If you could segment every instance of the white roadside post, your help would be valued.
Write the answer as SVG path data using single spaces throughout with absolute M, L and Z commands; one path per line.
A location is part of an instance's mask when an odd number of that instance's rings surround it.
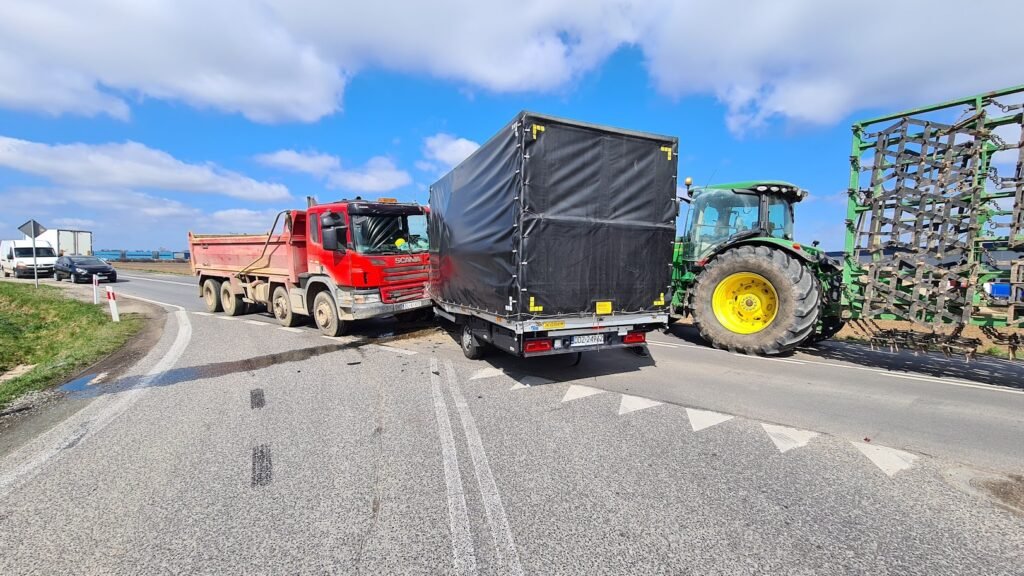
M 119 322 L 119 315 L 116 298 L 116 294 L 111 287 L 107 286 L 107 298 L 110 308 L 111 316 L 113 322 Z
M 98 294 L 99 280 L 98 275 L 94 274 L 92 275 L 93 293 L 93 302 L 95 306 L 99 303 Z

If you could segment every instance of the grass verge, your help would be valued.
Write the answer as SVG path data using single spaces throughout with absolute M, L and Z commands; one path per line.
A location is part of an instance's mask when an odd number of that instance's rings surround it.
M 142 271 L 189 276 L 193 274 L 191 266 L 188 262 L 110 262 L 117 270 Z
M 19 365 L 37 365 L 26 374 L 0 384 L 0 409 L 26 392 L 43 389 L 66 378 L 82 368 L 99 360 L 120 347 L 143 327 L 143 318 L 133 314 L 121 315 L 121 323 L 113 323 L 103 308 L 66 297 L 60 290 L 49 286 L 41 286 L 37 289 L 30 284 L 0 283 L 0 374 Z

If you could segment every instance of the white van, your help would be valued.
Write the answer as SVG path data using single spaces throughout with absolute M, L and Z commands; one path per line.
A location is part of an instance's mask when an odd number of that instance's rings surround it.
M 37 240 L 35 259 L 33 257 L 32 240 L 6 240 L 0 241 L 0 271 L 4 277 L 14 276 L 30 278 L 34 276 L 33 266 L 38 265 L 38 276 L 52 276 L 57 258 L 55 251 L 49 242 Z

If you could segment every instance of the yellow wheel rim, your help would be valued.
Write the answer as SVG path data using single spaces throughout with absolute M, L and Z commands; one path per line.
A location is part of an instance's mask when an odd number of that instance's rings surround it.
M 743 334 L 754 334 L 766 328 L 775 320 L 778 309 L 778 295 L 772 284 L 765 278 L 757 274 L 748 272 L 739 272 L 724 278 L 715 289 L 712 303 L 715 316 L 724 327 L 734 333 Z

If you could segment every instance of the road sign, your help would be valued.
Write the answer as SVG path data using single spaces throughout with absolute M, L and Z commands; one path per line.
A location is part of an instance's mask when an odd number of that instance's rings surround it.
M 19 227 L 19 230 L 32 239 L 33 263 L 34 283 L 37 289 L 39 285 L 38 280 L 38 264 L 36 250 L 36 245 L 35 241 L 37 237 L 46 231 L 46 228 L 36 221 L 31 219 Z
M 18 228 L 22 232 L 27 236 L 34 239 L 48 230 L 35 220 L 29 220 Z

